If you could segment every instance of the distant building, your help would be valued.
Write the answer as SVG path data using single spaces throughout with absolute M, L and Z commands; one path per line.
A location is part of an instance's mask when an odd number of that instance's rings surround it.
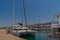
M 30 28 L 39 29 L 51 29 L 51 22 L 48 23 L 38 24 L 31 25 Z

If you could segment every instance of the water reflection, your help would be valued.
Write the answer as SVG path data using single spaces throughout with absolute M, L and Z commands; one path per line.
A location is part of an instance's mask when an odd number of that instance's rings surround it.
M 23 38 L 27 40 L 35 40 L 35 36 L 32 36 L 28 35 L 26 36 L 20 36 Z
M 41 30 L 37 32 L 35 32 L 35 36 L 31 36 L 27 35 L 28 36 L 23 36 L 21 37 L 27 40 L 46 40 L 47 35 L 50 33 L 50 30 Z

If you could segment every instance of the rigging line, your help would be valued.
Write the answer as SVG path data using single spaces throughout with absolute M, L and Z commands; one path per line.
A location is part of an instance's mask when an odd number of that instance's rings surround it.
M 27 26 L 27 22 L 26 13 L 25 7 L 24 0 L 23 1 L 23 9 L 25 21 L 25 26 Z
M 21 13 L 22 11 L 21 16 L 21 23 L 23 24 L 23 13 L 24 15 L 23 8 L 23 0 L 22 0 L 21 9 Z M 22 26 L 23 26 L 24 25 L 22 25 Z
M 12 7 L 13 15 L 13 26 L 14 28 L 14 23 L 15 11 L 15 0 L 13 0 L 13 9 Z

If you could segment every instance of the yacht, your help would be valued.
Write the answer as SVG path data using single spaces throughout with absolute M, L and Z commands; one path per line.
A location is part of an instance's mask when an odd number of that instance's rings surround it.
M 28 28 L 27 25 L 27 20 L 26 13 L 24 0 L 22 0 L 22 11 L 21 9 L 22 12 L 22 17 L 21 17 L 22 19 L 21 23 L 22 22 L 23 23 L 25 21 L 25 24 L 22 25 L 25 25 L 26 27 L 19 25 L 14 25 L 15 19 L 14 21 L 15 13 L 15 8 L 14 10 L 15 6 L 15 1 L 13 0 L 13 27 L 11 29 L 11 33 L 17 36 L 28 35 L 26 34 L 30 35 L 34 35 L 35 33 L 35 31 Z M 24 21 L 23 22 L 23 18 L 22 18 L 23 17 L 24 17 Z M 24 15 L 25 16 L 23 16 L 23 15 Z
M 19 25 L 15 25 L 11 30 L 11 32 L 12 34 L 17 36 L 28 35 L 34 36 L 35 34 L 35 30 L 32 30 L 27 27 L 23 27 Z
M 59 13 L 55 15 L 53 21 L 51 25 L 51 33 L 47 36 L 52 40 L 60 40 L 60 13 Z M 54 22 L 54 20 L 55 20 L 55 21 Z

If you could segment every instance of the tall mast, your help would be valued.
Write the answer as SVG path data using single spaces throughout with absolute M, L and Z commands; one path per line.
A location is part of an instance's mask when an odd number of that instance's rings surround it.
M 25 7 L 24 0 L 22 0 L 22 1 L 23 13 L 25 22 L 25 26 L 27 26 L 27 22 L 26 13 Z
M 15 11 L 15 0 L 13 0 L 13 10 L 12 8 L 13 14 L 13 26 L 14 28 L 14 23 Z

